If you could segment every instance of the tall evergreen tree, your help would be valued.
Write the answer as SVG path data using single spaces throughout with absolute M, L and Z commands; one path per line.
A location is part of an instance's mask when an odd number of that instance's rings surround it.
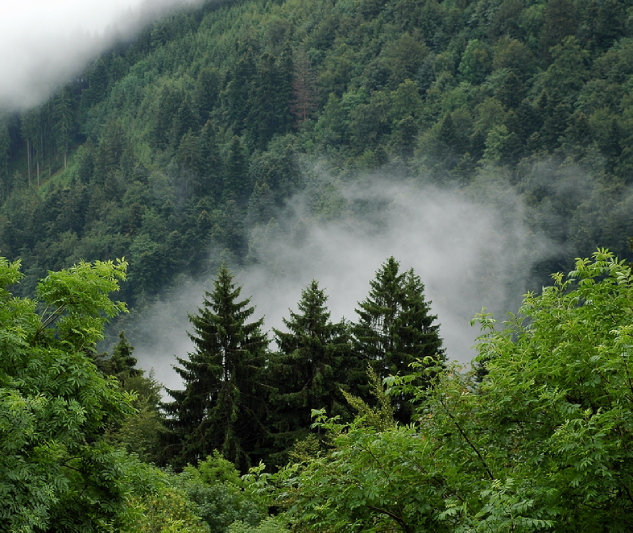
M 249 299 L 239 300 L 241 287 L 235 285 L 232 274 L 223 263 L 211 293 L 205 292 L 204 304 L 195 315 L 189 317 L 195 332 L 189 335 L 196 348 L 186 359 L 176 357 L 180 367 L 174 367 L 185 383 L 185 390 L 166 390 L 175 401 L 163 405 L 168 417 L 166 424 L 170 431 L 171 445 L 165 455 L 173 457 L 172 464 L 182 467 L 188 463 L 196 463 L 217 450 L 244 471 L 249 467 L 260 449 L 263 437 L 264 397 L 264 386 L 261 381 L 262 367 L 268 340 L 261 330 L 263 319 L 247 323 L 254 311 Z
M 201 158 L 202 156 L 202 165 L 201 174 L 194 183 L 194 192 L 200 196 L 207 195 L 212 195 L 215 200 L 220 200 L 223 189 L 223 164 L 216 137 L 217 134 L 215 125 L 208 121 L 202 129 L 199 139 Z
M 445 357 L 441 338 L 439 334 L 439 325 L 434 324 L 438 316 L 430 314 L 430 303 L 424 299 L 424 285 L 412 269 L 405 272 L 399 272 L 400 263 L 391 256 L 376 273 L 376 278 L 370 282 L 371 289 L 367 298 L 359 303 L 356 311 L 360 320 L 354 325 L 355 349 L 362 359 L 367 360 L 373 367 L 378 377 L 383 378 L 392 375 L 410 373 L 409 364 L 430 356 L 443 364 Z M 408 422 L 412 413 L 412 409 L 405 396 L 395 400 L 396 419 L 402 422 Z
M 326 304 L 327 297 L 314 279 L 309 286 L 302 291 L 297 313 L 290 311 L 290 319 L 282 319 L 289 332 L 273 329 L 279 351 L 272 359 L 270 374 L 275 390 L 272 398 L 276 416 L 273 424 L 277 449 L 283 451 L 291 447 L 295 441 L 309 434 L 312 410 L 325 408 L 329 416 L 348 415 L 341 389 L 348 389 L 347 383 L 350 373 L 355 370 L 352 363 L 350 337 L 347 325 L 343 322 L 332 324 Z

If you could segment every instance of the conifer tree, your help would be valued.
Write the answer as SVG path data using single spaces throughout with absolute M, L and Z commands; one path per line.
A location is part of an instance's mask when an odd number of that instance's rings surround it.
M 119 341 L 113 349 L 112 357 L 108 357 L 107 352 L 100 354 L 95 357 L 95 362 L 100 371 L 104 374 L 117 377 L 122 384 L 128 378 L 142 376 L 143 370 L 136 368 L 137 360 L 132 354 L 134 350 L 125 336 L 125 332 L 121 331 L 119 335 Z
M 354 325 L 355 349 L 359 356 L 370 363 L 379 377 L 384 378 L 390 375 L 411 373 L 409 365 L 419 359 L 424 362 L 424 358 L 431 357 L 443 364 L 445 357 L 441 338 L 438 333 L 439 325 L 434 324 L 438 316 L 430 314 L 430 303 L 424 299 L 424 285 L 412 269 L 405 272 L 399 272 L 400 263 L 391 256 L 376 273 L 376 278 L 370 282 L 371 289 L 367 298 L 359 303 L 356 311 L 360 320 Z M 412 410 L 404 396 L 395 400 L 396 419 L 403 423 L 409 420 Z
M 202 129 L 199 139 L 200 149 L 202 160 L 201 176 L 194 182 L 194 192 L 201 196 L 208 195 L 212 195 L 214 199 L 220 200 L 223 188 L 223 165 L 217 142 L 215 125 L 208 121 Z
M 347 378 L 354 372 L 348 327 L 344 322 L 332 323 L 326 305 L 327 297 L 314 279 L 307 288 L 302 291 L 297 313 L 290 311 L 290 319 L 282 319 L 289 332 L 273 329 L 279 351 L 272 360 L 270 374 L 274 386 L 273 403 L 275 411 L 275 445 L 278 450 L 287 450 L 297 440 L 308 435 L 312 420 L 311 415 L 313 409 L 325 409 L 330 416 L 347 415 L 346 402 L 341 389 L 348 389 Z
M 64 159 L 64 169 L 67 165 L 67 155 L 69 144 L 71 140 L 71 135 L 73 124 L 72 93 L 68 87 L 63 87 L 55 101 L 53 110 L 55 121 L 55 139 L 57 147 L 59 153 L 63 153 Z
M 166 390 L 175 401 L 163 405 L 168 417 L 166 424 L 170 430 L 171 444 L 165 454 L 173 457 L 172 465 L 181 467 L 189 463 L 195 464 L 217 450 L 244 471 L 249 467 L 262 443 L 264 410 L 264 386 L 261 382 L 262 365 L 268 340 L 261 330 L 263 319 L 247 323 L 254 311 L 249 299 L 239 300 L 241 287 L 235 285 L 232 274 L 223 263 L 211 293 L 205 292 L 204 304 L 195 315 L 189 317 L 195 332 L 189 335 L 195 346 L 188 359 L 176 357 L 180 367 L 174 367 L 185 383 L 185 390 Z

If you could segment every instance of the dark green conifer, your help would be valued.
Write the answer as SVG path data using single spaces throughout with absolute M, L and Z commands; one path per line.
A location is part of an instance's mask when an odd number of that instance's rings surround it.
M 354 372 L 349 331 L 345 322 L 332 323 L 326 304 L 328 298 L 314 279 L 307 288 L 302 291 L 297 313 L 290 311 L 290 319 L 282 319 L 289 332 L 273 329 L 279 350 L 272 360 L 270 372 L 272 385 L 276 388 L 273 396 L 274 416 L 275 448 L 281 452 L 286 451 L 298 440 L 308 435 L 312 420 L 311 415 L 313 409 L 325 409 L 330 416 L 340 415 L 345 418 L 349 415 L 341 389 L 348 389 L 349 374 Z
M 132 354 L 135 349 L 129 343 L 125 336 L 125 332 L 121 331 L 119 335 L 119 341 L 114 348 L 111 356 L 106 352 L 95 356 L 95 362 L 100 371 L 105 375 L 117 377 L 122 385 L 128 378 L 142 376 L 144 371 L 136 368 L 137 360 Z
M 194 90 L 194 100 L 202 123 L 206 122 L 214 108 L 217 105 L 221 81 L 221 76 L 217 68 L 210 69 L 204 67 L 199 73 Z
M 195 315 L 189 317 L 195 332 L 189 335 L 195 346 L 188 359 L 176 357 L 180 367 L 174 367 L 185 383 L 184 390 L 166 390 L 175 401 L 162 405 L 168 415 L 167 425 L 170 431 L 168 437 L 171 441 L 166 454 L 173 457 L 172 465 L 182 467 L 189 463 L 195 464 L 217 450 L 244 471 L 257 459 L 263 438 L 263 421 L 265 414 L 265 394 L 261 373 L 268 340 L 261 330 L 263 319 L 247 323 L 255 308 L 249 305 L 251 299 L 239 300 L 241 287 L 235 285 L 232 274 L 223 263 L 211 293 L 205 292 L 204 304 Z
M 360 320 L 352 327 L 355 338 L 355 349 L 361 359 L 370 363 L 380 378 L 398 374 L 404 375 L 411 373 L 410 364 L 419 360 L 428 365 L 436 366 L 430 360 L 424 361 L 427 356 L 433 358 L 441 365 L 445 360 L 442 340 L 439 334 L 439 325 L 434 324 L 438 316 L 430 314 L 430 303 L 424 299 L 424 285 L 412 269 L 405 272 L 399 273 L 399 263 L 391 256 L 376 273 L 376 278 L 370 282 L 371 289 L 367 298 L 358 304 L 357 313 Z M 395 399 L 396 419 L 402 422 L 408 422 L 413 410 L 405 397 Z
M 233 130 L 237 135 L 241 134 L 246 124 L 246 117 L 248 116 L 250 108 L 249 96 L 253 82 L 253 75 L 255 71 L 255 63 L 252 49 L 248 49 L 244 53 L 235 66 L 229 69 L 225 78 L 226 86 L 223 92 L 223 106 L 225 115 Z
M 200 174 L 194 182 L 194 192 L 200 196 L 212 195 L 215 200 L 220 200 L 223 189 L 223 169 L 222 160 L 217 142 L 216 131 L 215 125 L 208 121 L 202 129 L 199 139 L 200 150 L 202 166 Z

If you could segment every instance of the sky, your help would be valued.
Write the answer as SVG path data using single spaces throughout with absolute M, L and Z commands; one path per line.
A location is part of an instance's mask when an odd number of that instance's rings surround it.
M 20 0 L 0 0 L 0 108 L 16 109 L 34 106 L 42 102 L 60 85 L 78 74 L 96 55 L 111 45 L 116 35 L 133 35 L 143 23 L 164 10 L 188 3 L 193 0 Z

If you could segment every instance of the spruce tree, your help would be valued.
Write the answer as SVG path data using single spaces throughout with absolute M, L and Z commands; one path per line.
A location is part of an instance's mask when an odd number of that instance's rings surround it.
M 290 319 L 282 319 L 289 332 L 273 329 L 279 352 L 274 356 L 270 366 L 270 378 L 276 390 L 273 394 L 275 443 L 276 449 L 281 452 L 287 451 L 295 441 L 307 436 L 312 422 L 311 414 L 313 409 L 326 409 L 329 416 L 341 415 L 345 418 L 349 415 L 341 389 L 348 389 L 347 379 L 354 370 L 349 333 L 345 322 L 332 323 L 326 304 L 328 298 L 314 279 L 309 286 L 302 291 L 297 313 L 290 311 Z
M 438 316 L 430 314 L 430 303 L 424 299 L 424 285 L 412 269 L 405 272 L 399 272 L 400 263 L 391 256 L 377 272 L 374 280 L 370 281 L 371 290 L 367 298 L 358 304 L 357 313 L 360 319 L 354 326 L 355 350 L 361 359 L 368 361 L 380 378 L 398 374 L 404 375 L 411 372 L 409 365 L 419 360 L 425 363 L 424 358 L 429 357 L 443 364 L 445 357 L 438 325 L 434 323 Z M 406 397 L 395 398 L 396 419 L 402 422 L 408 422 L 413 411 Z M 436 365 L 427 359 L 426 364 Z
M 176 357 L 180 367 L 174 367 L 185 383 L 185 390 L 166 390 L 175 401 L 163 405 L 168 416 L 167 425 L 170 431 L 171 446 L 167 447 L 166 456 L 173 456 L 173 466 L 182 467 L 189 463 L 195 464 L 217 450 L 244 472 L 257 457 L 263 438 L 263 420 L 265 415 L 264 386 L 261 381 L 262 367 L 268 340 L 261 330 L 263 319 L 247 322 L 254 311 L 249 299 L 239 300 L 241 287 L 235 285 L 232 274 L 223 263 L 211 293 L 205 292 L 204 304 L 195 315 L 189 317 L 195 332 L 189 335 L 195 346 L 188 359 Z

